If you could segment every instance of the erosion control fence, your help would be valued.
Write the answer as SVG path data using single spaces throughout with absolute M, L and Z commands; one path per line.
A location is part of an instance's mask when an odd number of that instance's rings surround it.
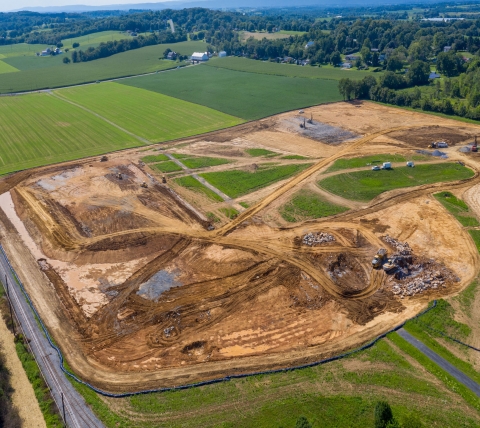
M 408 320 L 394 328 L 380 335 L 371 341 L 360 347 L 350 351 L 322 360 L 302 365 L 271 370 L 232 375 L 201 382 L 183 385 L 132 392 L 117 393 L 112 393 L 99 389 L 92 385 L 80 379 L 76 375 L 65 368 L 63 364 L 64 359 L 61 351 L 54 343 L 38 312 L 35 308 L 23 284 L 12 267 L 2 246 L 0 244 L 0 249 L 1 253 L 7 262 L 21 289 L 30 307 L 36 316 L 43 331 L 51 346 L 57 353 L 61 362 L 60 368 L 66 375 L 101 395 L 114 398 L 120 398 L 144 394 L 155 393 L 187 389 L 229 381 L 233 379 L 238 379 L 261 375 L 281 373 L 322 365 L 334 361 L 342 359 L 371 347 L 381 339 L 386 337 L 390 333 L 398 330 L 403 327 Z M 434 300 L 432 305 L 409 320 L 416 319 L 432 309 L 436 307 L 438 301 Z

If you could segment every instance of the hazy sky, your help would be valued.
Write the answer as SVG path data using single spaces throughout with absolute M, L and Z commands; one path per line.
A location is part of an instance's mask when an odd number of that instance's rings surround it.
M 0 11 L 7 11 L 16 10 L 27 7 L 63 6 L 68 5 L 94 5 L 96 6 L 112 4 L 123 4 L 146 3 L 157 3 L 167 0 L 0 0 Z

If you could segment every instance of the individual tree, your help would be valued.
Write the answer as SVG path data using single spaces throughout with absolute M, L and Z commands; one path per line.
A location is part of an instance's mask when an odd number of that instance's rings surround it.
M 362 66 L 362 60 L 359 58 L 358 57 L 355 63 L 355 65 L 358 69 L 359 68 Z
M 337 66 L 340 64 L 341 64 L 342 60 L 340 52 L 336 51 L 334 52 L 333 52 L 331 56 L 330 61 L 332 65 Z
M 398 75 L 392 72 L 386 72 L 382 77 L 380 81 L 380 85 L 387 88 L 392 89 L 399 89 L 405 86 L 406 82 L 402 75 Z
M 77 42 L 74 42 L 72 45 L 73 48 L 77 48 L 81 45 Z
M 351 79 L 347 78 L 343 78 L 339 80 L 338 88 L 340 93 L 343 97 L 344 100 L 346 100 L 350 101 L 355 91 L 355 85 L 353 81 Z
M 56 44 L 57 49 L 58 48 L 60 48 L 64 46 L 63 43 L 59 42 Z
M 453 52 L 443 52 L 438 54 L 437 59 L 437 68 L 440 73 L 444 74 L 449 77 L 458 76 L 463 70 L 463 61 L 461 57 Z
M 375 406 L 375 428 L 386 428 L 388 423 L 393 420 L 393 414 L 390 405 L 385 401 L 378 401 Z
M 306 417 L 302 416 L 298 418 L 296 422 L 295 428 L 312 428 L 312 426 L 309 422 Z
M 68 57 L 64 57 L 63 59 L 63 63 L 65 64 L 69 64 L 71 61 Z
M 165 58 L 167 58 L 168 54 L 173 51 L 169 48 L 168 48 L 164 51 L 163 56 Z
M 379 56 L 378 52 L 374 52 L 372 56 L 372 66 L 377 67 L 379 66 Z
M 364 45 L 361 50 L 360 53 L 364 62 L 367 64 L 371 62 L 372 58 L 372 54 L 370 48 Z
M 417 60 L 412 63 L 407 72 L 405 76 L 407 82 L 409 86 L 415 86 L 428 84 L 429 80 L 430 71 L 430 67 L 428 63 L 418 60 Z
M 395 56 L 391 56 L 387 61 L 386 69 L 389 71 L 394 72 L 402 69 L 403 67 L 403 63 L 401 59 L 397 56 L 393 55 Z

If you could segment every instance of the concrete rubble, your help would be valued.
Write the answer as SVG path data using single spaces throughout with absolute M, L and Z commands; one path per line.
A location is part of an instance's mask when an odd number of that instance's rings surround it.
M 304 245 L 313 246 L 320 244 L 328 243 L 331 242 L 335 241 L 335 237 L 333 235 L 323 232 L 319 232 L 317 233 L 307 233 L 303 238 L 303 243 Z
M 393 293 L 401 298 L 414 296 L 425 292 L 429 290 L 434 290 L 440 288 L 446 288 L 447 283 L 457 282 L 459 279 L 451 270 L 432 259 L 422 260 L 413 256 L 413 252 L 408 243 L 403 243 L 387 235 L 381 238 L 397 251 L 389 258 L 398 263 L 398 267 L 392 274 L 387 281 Z

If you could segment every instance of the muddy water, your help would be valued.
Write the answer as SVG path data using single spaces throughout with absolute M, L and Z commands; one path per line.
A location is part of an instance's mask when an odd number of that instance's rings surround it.
M 166 270 L 161 270 L 154 275 L 146 282 L 140 285 L 139 289 L 137 292 L 138 295 L 146 299 L 150 300 L 157 301 L 161 294 L 170 289 L 174 287 L 181 286 L 182 284 L 176 281 L 177 275 Z

